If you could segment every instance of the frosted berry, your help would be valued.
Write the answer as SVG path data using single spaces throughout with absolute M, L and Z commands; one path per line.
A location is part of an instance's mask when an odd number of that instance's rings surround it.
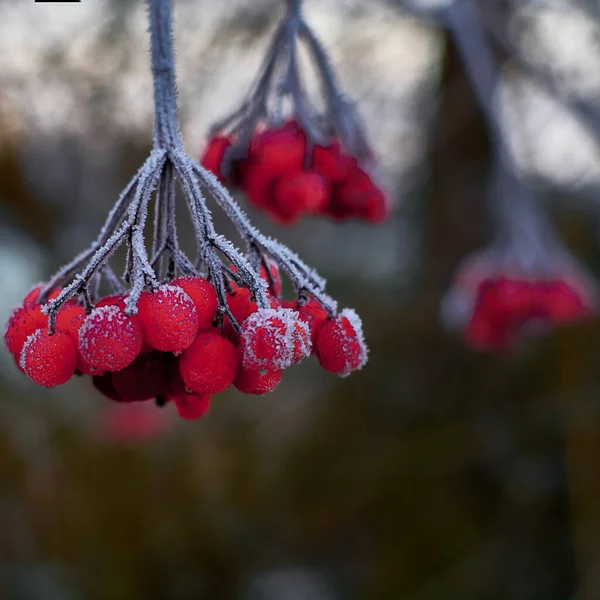
M 306 170 L 301 172 L 284 175 L 277 183 L 274 190 L 274 197 L 275 205 L 284 216 L 295 218 L 308 214 L 314 214 L 323 211 L 329 202 L 331 195 L 330 184 L 324 176 L 313 170 Z
M 297 308 L 298 315 L 302 320 L 308 324 L 311 332 L 311 338 L 314 345 L 317 331 L 322 322 L 324 322 L 328 317 L 328 313 L 314 298 L 310 298 L 307 303 Z
M 169 400 L 173 401 L 180 416 L 181 417 L 187 420 L 195 420 L 200 418 L 206 414 L 210 408 L 211 396 L 207 394 L 181 394 L 183 395 L 170 396 Z
M 77 317 L 81 318 L 81 317 L 85 318 L 85 311 L 82 306 L 75 304 L 65 304 L 60 309 L 57 314 L 55 325 L 57 330 L 63 332 L 68 333 L 69 331 L 70 322 Z
M 198 320 L 198 331 L 202 331 L 210 328 L 217 312 L 218 306 L 218 300 L 216 292 L 213 286 L 205 279 L 201 277 L 182 277 L 173 281 L 172 285 L 182 288 L 193 301 L 196 309 Z
M 227 388 L 233 381 L 236 375 L 238 367 L 238 358 L 236 349 L 233 344 L 216 333 L 210 332 L 200 332 L 190 347 L 183 352 L 179 360 L 179 369 L 186 386 L 195 392 L 202 394 L 216 394 Z
M 68 334 L 57 332 L 50 336 L 45 328 L 38 330 L 29 336 L 22 349 L 20 359 L 20 365 L 28 377 L 38 385 L 46 387 L 54 387 L 65 383 L 74 375 L 76 367 L 76 347 Z
M 281 370 L 270 371 L 250 369 L 241 366 L 237 375 L 233 383 L 238 390 L 246 394 L 258 395 L 262 395 L 272 391 L 278 386 L 281 380 L 282 374 Z
M 94 369 L 101 372 L 108 371 L 119 371 L 132 363 L 139 354 L 142 347 L 143 337 L 141 328 L 138 322 L 127 316 L 119 306 L 113 305 L 105 305 L 94 309 L 85 319 L 79 330 L 79 349 L 84 360 Z
M 202 166 L 216 175 L 218 179 L 222 182 L 224 181 L 224 174 L 222 169 L 225 153 L 232 143 L 229 137 L 223 136 L 214 136 L 209 142 L 201 159 Z
M 367 352 L 362 333 L 362 324 L 357 314 L 351 309 L 345 309 L 334 318 L 324 321 L 318 329 L 316 337 L 314 350 L 322 368 L 330 372 L 343 376 L 349 375 L 350 373 L 363 367 L 367 360 Z
M 242 325 L 240 346 L 243 366 L 250 369 L 279 370 L 284 369 L 308 356 L 312 349 L 310 330 L 307 324 L 303 322 L 294 310 L 279 308 L 281 309 L 262 309 L 250 315 Z
M 47 316 L 42 313 L 40 305 L 28 304 L 16 308 L 9 319 L 4 337 L 7 348 L 18 364 L 23 346 L 30 335 L 40 328 L 46 328 L 48 321 Z
M 181 352 L 193 342 L 198 330 L 198 319 L 195 305 L 191 298 L 181 287 L 172 285 L 163 285 L 155 293 L 143 292 L 138 303 L 138 314 L 142 327 L 145 341 L 152 347 L 158 350 L 166 352 Z
M 77 370 L 84 374 L 88 375 L 99 374 L 98 371 L 94 370 L 88 362 L 83 357 L 79 348 L 79 331 L 87 316 L 84 311 L 83 314 L 77 314 L 69 321 L 67 327 L 61 330 L 69 335 L 76 346 L 77 352 Z

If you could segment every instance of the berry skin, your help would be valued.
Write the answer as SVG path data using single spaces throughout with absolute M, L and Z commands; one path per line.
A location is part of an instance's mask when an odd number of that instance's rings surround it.
M 153 398 L 166 392 L 167 387 L 166 376 L 166 364 L 160 352 L 154 352 L 149 354 L 140 355 L 127 367 L 119 371 L 112 373 L 112 384 L 118 395 L 126 402 L 141 401 Z
M 269 270 L 268 273 L 264 265 L 261 265 L 260 270 L 260 274 L 261 278 L 265 280 L 269 286 L 269 290 L 273 295 L 273 296 L 277 297 L 281 294 L 282 286 L 281 279 L 278 267 L 275 263 L 268 263 Z
M 313 151 L 312 168 L 327 177 L 330 182 L 334 184 L 338 184 L 349 180 L 357 167 L 355 159 L 341 150 L 341 145 L 337 140 L 325 147 L 321 146 L 315 145 Z
M 284 175 L 277 183 L 274 189 L 274 200 L 276 206 L 283 215 L 294 219 L 305 214 L 314 214 L 324 211 L 331 198 L 330 184 L 324 176 L 313 170 L 306 170 L 301 172 Z
M 94 387 L 104 396 L 107 398 L 117 402 L 126 402 L 116 390 L 113 384 L 113 373 L 106 373 L 102 375 L 95 375 L 92 379 Z
M 179 360 L 179 369 L 186 386 L 193 391 L 200 394 L 216 394 L 227 388 L 234 381 L 238 368 L 238 362 L 237 350 L 233 344 L 216 333 L 210 332 L 201 332 L 190 347 L 183 352 Z
M 59 332 L 49 335 L 46 329 L 39 329 L 29 336 L 22 349 L 20 359 L 21 367 L 28 377 L 37 384 L 48 388 L 57 386 L 66 382 L 74 375 L 76 367 L 76 348 L 70 337 L 66 334 Z
M 562 280 L 554 280 L 556 281 L 540 282 L 534 284 L 535 289 L 534 293 L 540 312 L 544 314 L 552 323 L 559 324 L 564 324 L 572 322 L 588 316 L 589 311 L 586 307 L 582 298 L 568 283 Z
M 145 339 L 151 347 L 164 352 L 180 352 L 191 345 L 198 331 L 198 318 L 195 304 L 188 294 L 179 286 L 169 285 L 163 285 L 155 293 L 143 292 L 138 303 L 138 314 Z
M 88 362 L 84 359 L 79 348 L 79 330 L 83 324 L 87 316 L 84 310 L 83 314 L 78 314 L 71 319 L 66 327 L 63 331 L 70 336 L 77 349 L 77 369 L 84 374 L 89 375 L 99 374 L 96 370 L 92 369 Z
M 262 395 L 272 391 L 278 386 L 281 380 L 282 374 L 282 370 L 270 371 L 265 371 L 249 369 L 241 366 L 233 383 L 238 390 L 246 394 L 257 395 Z
M 216 292 L 212 285 L 205 279 L 201 277 L 182 277 L 173 281 L 172 285 L 182 288 L 194 302 L 198 318 L 198 331 L 202 331 L 210 328 L 218 310 L 218 300 Z
M 362 324 L 357 314 L 351 309 L 345 309 L 334 318 L 324 321 L 318 329 L 316 338 L 314 351 L 322 368 L 332 373 L 345 376 L 356 370 L 362 368 L 367 361 L 367 349 L 362 336 Z
M 249 159 L 251 163 L 260 165 L 265 172 L 273 176 L 280 176 L 286 173 L 302 170 L 304 159 L 306 143 L 306 136 L 296 123 L 288 122 L 283 127 L 275 129 L 269 129 L 254 136 L 249 149 Z
M 46 328 L 48 321 L 47 316 L 42 313 L 40 305 L 28 304 L 16 308 L 9 319 L 4 337 L 5 343 L 7 348 L 19 365 L 21 351 L 28 337 L 41 328 Z
M 41 291 L 45 284 L 39 284 L 30 291 L 27 295 L 23 301 L 23 304 L 38 303 L 38 299 Z M 62 290 L 60 289 L 56 289 L 49 293 L 46 299 L 50 300 L 55 299 L 59 295 Z
M 270 208 L 273 203 L 273 191 L 277 177 L 268 169 L 261 164 L 255 164 L 251 163 L 246 166 L 243 173 L 243 180 L 242 187 L 248 198 L 253 205 L 258 208 L 266 209 Z
M 183 395 L 169 396 L 169 400 L 174 402 L 179 415 L 184 419 L 189 420 L 195 420 L 200 418 L 206 414 L 210 408 L 211 396 L 207 394 L 181 394 Z
M 208 143 L 200 162 L 204 168 L 215 174 L 219 181 L 224 182 L 224 175 L 222 171 L 222 165 L 225 154 L 227 150 L 232 144 L 231 139 L 225 136 L 214 136 Z
M 67 333 L 69 332 L 70 321 L 77 317 L 85 317 L 85 311 L 82 306 L 74 304 L 64 304 L 57 313 L 56 322 L 56 330 Z
M 249 316 L 242 326 L 240 346 L 243 366 L 249 369 L 273 371 L 284 369 L 310 355 L 312 347 L 309 326 L 300 319 L 295 311 L 288 309 L 261 309 Z
M 314 345 L 318 328 L 328 317 L 327 311 L 320 305 L 318 301 L 311 297 L 307 303 L 297 308 L 298 315 L 303 321 L 307 323 L 310 329 L 312 341 Z
M 143 340 L 142 330 L 137 321 L 125 315 L 122 309 L 116 305 L 105 305 L 94 309 L 85 319 L 79 330 L 79 348 L 83 359 L 94 369 L 99 372 L 110 371 L 118 371 L 125 368 L 134 361 L 141 351 Z

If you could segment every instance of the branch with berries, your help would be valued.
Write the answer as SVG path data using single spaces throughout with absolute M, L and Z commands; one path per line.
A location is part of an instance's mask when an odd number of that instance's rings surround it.
M 598 307 L 598 287 L 583 265 L 565 248 L 531 190 L 522 179 L 507 144 L 493 100 L 500 77 L 494 55 L 478 17 L 477 8 L 473 0 L 453 0 L 445 10 L 446 23 L 461 55 L 466 72 L 485 117 L 496 154 L 494 195 L 496 214 L 496 233 L 489 246 L 469 257 L 458 268 L 454 283 L 442 302 L 442 317 L 449 327 L 463 332 L 466 342 L 476 350 L 505 350 L 527 336 L 548 330 L 551 326 L 569 324 L 592 316 Z
M 284 245 L 255 229 L 215 176 L 200 166 L 184 151 L 179 129 L 172 32 L 171 0 L 148 0 L 155 113 L 153 147 L 150 155 L 117 200 L 94 244 L 55 274 L 48 283 L 34 288 L 10 316 L 4 340 L 20 369 L 38 385 L 52 387 L 67 382 L 75 373 L 92 377 L 95 387 L 110 399 L 121 402 L 140 401 L 155 398 L 160 405 L 172 401 L 184 418 L 197 418 L 207 411 L 211 397 L 232 385 L 246 394 L 263 394 L 278 387 L 283 370 L 314 353 L 325 370 L 344 376 L 363 366 L 368 358 L 360 319 L 352 309 L 337 310 L 336 302 L 325 292 L 325 280 Z M 196 255 L 190 257 L 179 245 L 176 214 L 177 185 L 195 229 Z M 232 221 L 244 245 L 244 253 L 216 231 L 206 198 L 212 199 Z M 120 246 L 126 247 L 124 275 L 119 278 L 109 262 Z M 280 272 L 290 280 L 295 294 L 294 300 L 282 300 Z M 146 229 L 152 228 L 152 240 L 146 240 Z
M 306 216 L 324 215 L 337 220 L 356 218 L 379 223 L 390 215 L 389 200 L 378 182 L 375 159 L 359 116 L 353 104 L 341 93 L 327 53 L 303 16 L 301 0 L 286 0 L 286 14 L 274 34 L 257 77 L 246 98 L 237 109 L 214 125 L 209 132 L 209 141 L 201 160 L 202 164 L 230 187 L 242 189 L 252 205 L 267 212 L 278 224 L 289 225 Z M 316 103 L 305 88 L 299 56 L 304 48 L 318 79 L 320 97 Z

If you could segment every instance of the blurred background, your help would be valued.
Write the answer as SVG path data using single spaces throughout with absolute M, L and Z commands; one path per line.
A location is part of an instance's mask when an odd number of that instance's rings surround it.
M 476 355 L 440 325 L 438 305 L 460 259 L 491 239 L 487 191 L 492 152 L 484 121 L 455 48 L 441 24 L 394 0 L 306 0 L 306 17 L 329 50 L 342 87 L 358 103 L 382 165 L 382 176 L 395 202 L 395 216 L 383 226 L 310 220 L 283 230 L 249 208 L 253 223 L 291 246 L 328 278 L 330 293 L 362 316 L 372 357 L 364 370 L 345 380 L 326 374 L 313 358 L 287 372 L 279 389 L 262 399 L 231 392 L 217 396 L 208 416 L 197 422 L 180 421 L 173 408 L 113 406 L 80 377 L 52 391 L 38 388 L 19 373 L 3 345 L 0 349 L 0 598 L 11 600 L 227 600 L 598 600 L 600 585 L 600 326 L 594 322 L 550 332 L 501 355 Z M 152 111 L 144 2 L 140 0 L 93 0 L 63 4 L 0 0 L 0 320 L 4 322 L 29 289 L 90 243 L 120 191 L 144 160 L 151 143 Z M 519 166 L 570 247 L 598 274 L 600 270 L 600 12 L 595 2 L 477 0 L 480 16 L 501 59 L 503 78 L 496 97 L 502 123 Z M 187 151 L 199 157 L 209 125 L 238 104 L 257 70 L 271 34 L 283 11 L 280 0 L 176 0 L 176 38 L 182 126 Z M 215 214 L 218 230 L 232 234 L 221 214 Z

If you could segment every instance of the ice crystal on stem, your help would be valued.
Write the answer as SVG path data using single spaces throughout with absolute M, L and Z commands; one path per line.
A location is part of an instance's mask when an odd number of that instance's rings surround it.
M 214 175 L 202 168 L 184 150 L 179 130 L 171 22 L 171 0 L 148 0 L 155 111 L 152 152 L 118 199 L 93 245 L 60 270 L 49 282 L 31 291 L 10 318 L 4 340 L 21 369 L 37 384 L 49 387 L 66 382 L 76 372 L 93 376 L 94 386 L 108 398 L 123 403 L 155 398 L 160 405 L 172 400 L 183 418 L 197 418 L 207 411 L 211 396 L 233 384 L 244 393 L 259 394 L 275 389 L 281 377 L 281 370 L 310 355 L 317 330 L 337 318 L 337 303 L 325 293 L 325 280 L 284 245 L 263 235 L 253 226 Z M 191 258 L 179 246 L 175 213 L 176 182 L 180 187 L 197 236 L 197 255 Z M 216 231 L 205 199 L 212 198 L 233 222 L 246 248 L 244 253 Z M 125 271 L 121 281 L 108 262 L 122 244 L 127 248 Z M 280 269 L 290 280 L 297 297 L 292 301 L 280 300 Z M 152 241 L 148 245 L 144 236 L 151 206 L 154 214 Z M 359 320 L 343 336 L 363 342 Z M 101 283 L 113 290 L 111 295 L 100 297 Z M 272 360 L 247 360 L 248 356 L 271 356 Z
M 491 49 L 478 20 L 477 10 L 473 0 L 460 0 L 450 4 L 446 11 L 447 22 L 462 57 L 465 68 L 485 116 L 496 153 L 496 235 L 490 246 L 470 257 L 459 268 L 454 283 L 442 303 L 442 316 L 449 327 L 463 331 L 468 345 L 479 350 L 497 350 L 507 348 L 528 334 L 546 329 L 552 325 L 565 324 L 588 317 L 596 310 L 598 299 L 597 287 L 592 278 L 563 245 L 530 190 L 522 180 L 507 145 L 493 105 L 493 98 L 498 80 L 498 70 Z
M 268 212 L 279 224 L 292 224 L 303 216 L 326 215 L 337 220 L 357 218 L 379 223 L 389 215 L 389 202 L 375 178 L 375 160 L 359 117 L 354 107 L 339 90 L 329 58 L 301 12 L 302 0 L 286 0 L 286 14 L 274 35 L 259 74 L 247 97 L 238 108 L 211 128 L 209 141 L 202 158 L 202 164 L 231 186 L 242 188 L 253 205 Z M 303 84 L 299 57 L 303 45 L 318 77 L 322 107 L 310 98 Z

